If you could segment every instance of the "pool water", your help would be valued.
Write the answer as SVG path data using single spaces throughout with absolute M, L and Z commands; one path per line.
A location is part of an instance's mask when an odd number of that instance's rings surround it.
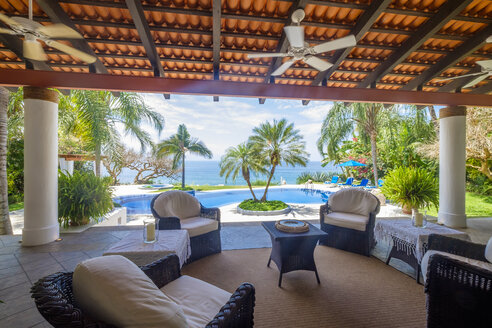
M 268 191 L 267 199 L 272 200 L 280 200 L 286 203 L 313 204 L 322 204 L 327 201 L 331 192 L 309 189 L 279 188 L 273 188 Z M 201 203 L 204 207 L 218 207 L 240 202 L 246 199 L 253 198 L 249 190 L 224 190 L 226 191 L 206 192 L 198 192 L 194 195 Z M 115 198 L 115 202 L 127 208 L 127 215 L 144 214 L 151 214 L 150 203 L 155 194 L 150 195 L 123 196 Z M 259 199 L 263 194 L 264 189 L 254 189 L 257 198 Z

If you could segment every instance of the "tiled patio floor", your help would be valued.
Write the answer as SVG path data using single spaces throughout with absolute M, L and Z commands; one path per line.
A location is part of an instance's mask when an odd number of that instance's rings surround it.
M 118 227 L 109 227 L 91 228 L 80 234 L 64 234 L 62 241 L 35 247 L 22 247 L 20 243 L 21 236 L 0 236 L 0 298 L 4 303 L 0 305 L 0 327 L 49 327 L 36 309 L 29 291 L 32 284 L 40 278 L 58 271 L 72 271 L 79 262 L 86 259 L 102 255 L 105 249 L 125 236 L 129 231 L 142 228 L 138 226 L 122 226 Z M 271 247 L 271 243 L 268 235 L 258 222 L 247 224 L 227 224 L 222 227 L 221 233 L 223 250 Z M 469 228 L 465 230 L 475 242 L 485 243 L 492 234 L 492 218 L 486 219 L 469 219 Z M 389 246 L 379 242 L 372 255 L 384 261 Z M 406 264 L 398 260 L 392 260 L 391 265 L 408 275 L 414 275 L 413 270 Z

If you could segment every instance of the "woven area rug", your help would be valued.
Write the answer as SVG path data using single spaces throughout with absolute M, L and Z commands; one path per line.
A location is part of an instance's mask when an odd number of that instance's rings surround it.
M 269 269 L 266 265 L 270 254 L 271 248 L 225 251 L 197 261 L 183 267 L 182 273 L 204 280 L 232 293 L 243 282 L 254 283 L 256 290 L 255 327 L 413 327 L 426 327 L 425 298 L 423 286 L 418 284 L 410 277 L 385 264 L 380 260 L 342 251 L 324 246 L 316 246 L 315 257 L 321 281 L 320 286 L 316 282 L 314 272 L 306 271 L 295 271 L 283 275 L 282 288 L 277 287 L 279 272 L 273 261 Z

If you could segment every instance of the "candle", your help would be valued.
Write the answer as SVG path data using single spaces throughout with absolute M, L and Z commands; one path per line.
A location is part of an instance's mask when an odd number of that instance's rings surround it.
M 415 226 L 419 227 L 423 226 L 423 213 L 416 212 L 414 215 L 415 217 Z
M 154 241 L 155 239 L 155 223 L 148 223 L 146 226 L 146 237 L 147 241 Z

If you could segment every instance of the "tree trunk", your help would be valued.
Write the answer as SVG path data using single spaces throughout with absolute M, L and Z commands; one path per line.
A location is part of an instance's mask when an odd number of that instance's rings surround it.
M 247 184 L 252 195 L 254 200 L 255 201 L 257 202 L 258 201 L 254 192 L 252 188 L 251 181 L 250 183 L 250 178 L 249 169 L 247 173 L 243 171 L 242 170 L 243 177 L 247 183 Z
M 185 153 L 183 153 L 182 164 L 182 187 L 184 190 L 185 186 Z
M 8 119 L 7 115 L 9 95 L 9 91 L 1 86 L 0 89 L 0 234 L 12 234 L 13 232 L 9 216 L 8 195 L 8 188 L 6 166 L 7 168 L 7 134 L 8 136 L 7 125 Z
M 101 157 L 101 145 L 100 143 L 96 143 L 95 150 L 95 175 L 98 177 L 102 176 L 101 175 L 100 171 Z
M 436 135 L 439 135 L 439 124 L 437 116 L 435 111 L 434 106 L 428 106 L 429 113 L 431 118 L 431 120 L 434 126 L 434 128 Z
M 371 141 L 371 149 L 373 165 L 374 177 L 374 184 L 377 188 L 378 184 L 378 180 L 377 163 L 377 152 L 376 139 L 376 135 L 375 133 L 371 133 L 370 137 Z
M 271 170 L 270 175 L 267 182 L 264 193 L 260 201 L 262 202 L 266 201 L 266 198 L 268 190 L 270 183 L 275 171 L 276 165 L 274 165 Z

